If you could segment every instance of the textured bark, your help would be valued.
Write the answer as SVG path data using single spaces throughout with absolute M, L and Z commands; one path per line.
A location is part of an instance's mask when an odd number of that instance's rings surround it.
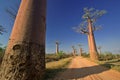
M 89 53 L 91 53 L 91 49 L 90 44 L 91 46 L 90 39 L 89 32 L 87 35 L 88 39 L 88 43 Z M 89 30 L 89 29 L 88 28 L 88 30 Z
M 92 23 L 90 19 L 88 17 L 88 31 L 89 29 L 88 38 L 88 42 L 90 54 L 90 58 L 93 60 L 98 60 L 98 54 L 96 45 L 94 36 L 92 28 Z
M 22 0 L 21 3 L 17 16 L 15 22 L 11 35 L 9 41 L 8 46 L 5 53 L 1 66 L 0 71 L 0 80 L 42 80 L 43 74 L 44 76 L 45 68 L 45 44 L 46 20 L 46 0 Z
M 45 60 L 44 62 L 45 58 L 44 58 L 45 56 L 44 55 L 45 51 L 44 53 L 45 49 L 44 51 L 45 48 L 43 47 L 46 47 L 38 44 L 30 43 L 23 43 L 21 44 L 15 44 L 17 45 L 13 46 L 13 49 L 11 49 L 10 53 L 5 54 L 2 64 L 1 68 L 0 77 L 1 77 L 0 80 L 39 80 L 42 76 L 44 74 L 45 64 Z

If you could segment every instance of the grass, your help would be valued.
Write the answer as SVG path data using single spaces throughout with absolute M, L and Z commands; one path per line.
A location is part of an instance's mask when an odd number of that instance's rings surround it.
M 107 67 L 107 68 L 116 70 L 120 72 L 120 58 L 119 57 L 117 58 L 112 58 L 109 60 L 110 59 L 106 60 L 105 58 L 106 58 L 106 56 L 102 58 L 104 59 L 101 61 L 94 61 L 96 63 L 100 64 L 102 66 Z M 89 57 L 84 57 L 87 59 L 91 61 L 92 61 Z M 115 56 L 114 54 L 113 56 Z M 112 56 L 111 55 L 111 57 L 112 57 Z
M 100 61 L 96 62 L 103 66 L 107 67 L 107 68 L 116 70 L 120 72 L 120 57 L 119 59 L 115 59 L 104 61 Z
M 46 71 L 45 75 L 44 80 L 52 80 L 52 77 L 53 79 L 55 75 L 59 72 L 64 71 L 66 67 L 67 67 L 70 62 L 72 58 L 71 56 L 70 58 L 68 58 L 62 59 L 58 61 L 50 62 L 46 63 Z
M 44 55 L 46 56 L 45 59 L 46 64 L 48 62 L 59 61 L 61 59 L 67 58 L 73 56 L 69 54 L 64 54 L 66 53 L 62 54 L 57 54 L 59 55 L 53 54 L 48 54 Z

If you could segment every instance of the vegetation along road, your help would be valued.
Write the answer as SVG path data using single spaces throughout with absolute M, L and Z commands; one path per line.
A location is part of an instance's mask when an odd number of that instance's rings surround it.
M 68 69 L 67 69 L 63 72 L 58 73 L 56 77 L 55 76 L 54 80 L 120 80 L 120 73 L 114 70 L 109 69 L 95 63 L 88 60 L 84 58 L 78 57 L 76 57 L 72 59 L 70 65 L 68 67 Z

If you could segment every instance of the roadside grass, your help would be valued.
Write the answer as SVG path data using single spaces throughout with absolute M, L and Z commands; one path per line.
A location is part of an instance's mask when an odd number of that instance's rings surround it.
M 98 61 L 97 63 L 110 69 L 112 69 L 116 70 L 120 72 L 120 57 L 119 59 L 115 59 L 104 61 Z
M 106 67 L 110 69 L 113 69 L 120 72 L 120 58 L 117 58 L 113 59 L 115 58 L 108 60 L 110 59 L 105 59 L 106 57 L 103 58 L 103 60 L 96 61 L 92 61 L 89 57 L 82 56 L 85 58 L 90 61 L 94 62 L 102 66 Z
M 62 60 L 50 62 L 46 63 L 46 71 L 45 75 L 44 80 L 52 80 L 52 78 L 54 78 L 58 72 L 60 72 L 64 71 L 72 59 L 72 57 L 69 58 L 61 59 Z

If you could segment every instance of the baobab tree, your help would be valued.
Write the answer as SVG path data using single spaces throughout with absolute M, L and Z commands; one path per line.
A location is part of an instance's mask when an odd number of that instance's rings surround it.
M 104 10 L 97 10 L 93 8 L 87 9 L 89 8 L 84 8 L 84 13 L 82 17 L 84 21 L 82 22 L 81 23 L 78 27 L 74 27 L 75 31 L 80 33 L 85 34 L 88 36 L 88 44 L 89 48 L 90 58 L 93 60 L 98 60 L 98 54 L 95 41 L 94 35 L 94 31 L 100 29 L 100 26 L 96 26 L 95 24 L 98 18 L 102 16 L 102 15 L 106 13 L 106 11 Z
M 5 53 L 0 69 L 0 80 L 41 80 L 44 74 L 45 70 L 45 42 L 46 24 L 46 0 L 21 0 L 21 4 L 16 17 L 15 21 L 10 38 L 9 39 L 8 45 L 6 50 Z
M 80 54 L 80 56 L 82 56 L 82 52 L 83 50 L 81 46 L 83 45 L 79 44 L 78 43 Z
M 59 52 L 59 41 L 56 41 L 56 54 L 60 53 Z
M 72 53 L 75 58 L 76 55 L 76 50 L 74 46 L 72 46 L 73 52 Z

